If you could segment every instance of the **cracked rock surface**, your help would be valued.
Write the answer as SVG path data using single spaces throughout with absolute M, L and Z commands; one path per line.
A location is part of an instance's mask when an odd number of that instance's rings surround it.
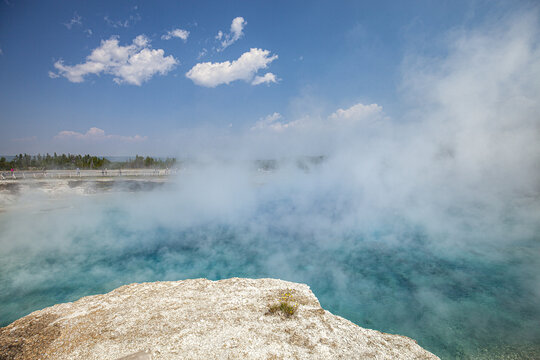
M 439 359 L 409 338 L 362 328 L 321 308 L 318 300 L 307 285 L 274 279 L 248 279 L 233 278 L 217 281 L 203 279 L 135 284 L 123 286 L 107 294 L 84 297 L 72 303 L 59 304 L 30 314 L 0 330 L 0 359 L 177 359 Z M 279 303 L 286 292 L 290 303 L 297 306 L 295 314 L 288 316 L 283 311 L 269 312 L 271 306 Z

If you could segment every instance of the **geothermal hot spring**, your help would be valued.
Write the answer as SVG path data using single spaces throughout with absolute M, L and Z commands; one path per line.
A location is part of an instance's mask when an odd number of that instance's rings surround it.
M 308 284 L 324 308 L 366 328 L 408 336 L 443 359 L 468 358 L 540 359 L 540 81 L 539 18 L 522 13 L 514 25 L 497 23 L 487 31 L 455 32 L 446 56 L 406 62 L 403 87 L 406 107 L 386 114 L 378 104 L 359 105 L 327 115 L 302 117 L 270 124 L 277 130 L 263 138 L 255 127 L 246 137 L 221 144 L 223 137 L 208 135 L 175 175 L 160 184 L 151 180 L 103 182 L 65 180 L 2 182 L 0 188 L 0 325 L 5 326 L 20 317 L 47 306 L 105 292 L 127 283 L 197 278 L 270 277 Z M 210 144 L 225 149 L 216 156 L 199 156 Z
M 4 184 L 2 188 L 0 275 L 0 317 L 2 327 L 35 310 L 61 302 L 73 301 L 83 296 L 104 293 L 127 283 L 195 278 L 270 277 L 305 283 L 310 286 L 324 308 L 361 326 L 412 337 L 422 346 L 443 358 L 492 357 L 503 354 L 533 358 L 539 355 L 540 311 L 538 272 L 540 264 L 538 193 L 499 198 L 489 189 L 475 188 L 469 193 L 452 188 L 451 182 L 441 181 L 441 188 L 412 183 L 406 175 L 387 177 L 383 174 L 370 184 L 363 171 L 348 162 L 336 162 L 331 157 L 271 162 L 272 166 L 252 162 L 200 164 L 186 167 L 166 182 L 155 183 L 150 180 L 118 181 L 107 185 L 94 181 L 51 180 L 47 182 Z M 407 183 L 407 191 L 398 186 Z

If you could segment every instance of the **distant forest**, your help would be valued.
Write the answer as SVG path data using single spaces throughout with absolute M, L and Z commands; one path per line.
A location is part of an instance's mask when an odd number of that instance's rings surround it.
M 163 169 L 172 167 L 177 163 L 175 158 L 158 159 L 150 157 L 145 157 L 136 155 L 134 159 L 130 159 L 122 162 L 113 162 L 103 157 L 87 155 L 62 154 L 58 156 L 55 152 L 53 155 L 48 154 L 42 155 L 40 154 L 36 155 L 20 154 L 15 156 L 11 161 L 7 161 L 5 157 L 0 157 L 0 170 L 8 170 L 12 169 L 19 170 L 63 170 L 88 169 L 102 169 L 106 168 L 110 169 L 137 168 L 158 168 Z

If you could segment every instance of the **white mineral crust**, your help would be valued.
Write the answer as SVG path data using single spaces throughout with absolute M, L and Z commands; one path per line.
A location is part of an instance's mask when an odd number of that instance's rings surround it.
M 274 279 L 247 279 L 234 278 L 218 281 L 202 279 L 134 284 L 123 286 L 107 294 L 85 297 L 72 303 L 59 304 L 33 313 L 0 330 L 0 358 L 5 359 L 141 359 L 384 359 L 439 359 L 409 338 L 362 328 L 345 319 L 325 311 L 307 285 Z M 296 313 L 290 317 L 278 312 L 272 314 L 268 312 L 270 306 L 279 302 L 281 294 L 288 291 L 298 306 Z

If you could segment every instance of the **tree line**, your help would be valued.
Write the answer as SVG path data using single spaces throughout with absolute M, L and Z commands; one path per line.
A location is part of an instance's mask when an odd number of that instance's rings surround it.
M 111 161 L 104 157 L 93 156 L 88 154 L 84 155 L 64 154 L 59 155 L 55 153 L 52 155 L 48 154 L 40 155 L 17 154 L 11 161 L 7 161 L 5 157 L 0 157 L 0 170 L 8 170 L 12 169 L 19 170 L 63 170 L 88 169 L 102 169 L 106 168 L 111 169 L 134 168 L 159 168 L 161 169 L 173 167 L 176 163 L 176 158 L 171 158 L 161 159 L 136 155 L 134 159 L 129 159 L 123 162 L 115 161 Z

